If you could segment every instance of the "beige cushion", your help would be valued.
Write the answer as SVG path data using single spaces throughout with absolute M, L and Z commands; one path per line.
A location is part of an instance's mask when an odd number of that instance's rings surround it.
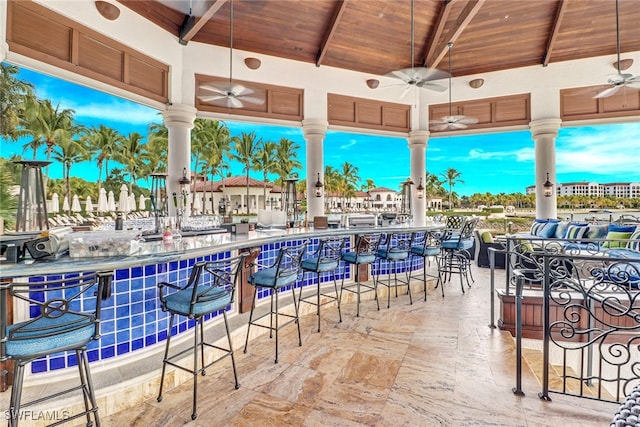
M 494 240 L 492 235 L 489 230 L 482 232 L 480 237 L 483 243 L 489 243 L 487 244 L 494 243 Z

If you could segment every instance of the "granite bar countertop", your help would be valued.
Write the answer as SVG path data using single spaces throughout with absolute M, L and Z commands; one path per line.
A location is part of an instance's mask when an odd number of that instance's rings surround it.
M 133 241 L 130 255 L 84 258 L 73 258 L 66 255 L 56 259 L 25 260 L 16 264 L 0 264 L 0 279 L 88 271 L 100 271 L 113 270 L 159 263 L 164 263 L 205 256 L 211 254 L 254 247 L 296 239 L 307 239 L 337 236 L 345 236 L 375 232 L 391 233 L 395 232 L 406 233 L 442 228 L 443 224 L 431 224 L 419 227 L 404 225 L 371 228 L 359 227 L 331 229 L 296 228 L 290 229 L 262 229 L 243 234 L 222 233 L 201 235 L 176 239 L 171 242 L 157 241 L 143 242 Z

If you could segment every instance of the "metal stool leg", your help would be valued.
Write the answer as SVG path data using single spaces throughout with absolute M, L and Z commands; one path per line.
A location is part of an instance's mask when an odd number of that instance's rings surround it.
M 171 314 L 169 324 L 169 328 L 165 348 L 165 353 L 163 359 L 163 363 L 161 375 L 161 380 L 159 388 L 159 393 L 157 399 L 158 403 L 162 401 L 162 397 L 163 387 L 168 357 L 172 332 L 174 321 L 174 314 Z

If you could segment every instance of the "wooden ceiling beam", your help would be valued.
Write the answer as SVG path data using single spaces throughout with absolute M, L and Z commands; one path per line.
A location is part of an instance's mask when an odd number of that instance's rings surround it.
M 206 10 L 200 18 L 196 20 L 193 26 L 180 38 L 182 42 L 186 43 L 192 40 L 195 36 L 204 26 L 218 11 L 228 0 L 213 0 L 210 1 Z
M 321 45 L 321 46 L 316 55 L 316 59 L 315 63 L 316 67 L 320 66 L 325 55 L 329 45 L 336 31 L 342 17 L 343 13 L 346 8 L 347 0 L 342 0 L 336 5 L 332 19 L 327 32 Z
M 455 44 L 456 41 L 484 4 L 486 0 L 470 0 L 467 4 L 456 21 L 455 25 L 455 29 L 452 35 L 447 39 L 442 41 L 438 40 L 435 45 L 436 47 L 429 50 L 433 52 L 426 59 L 424 63 L 431 68 L 437 68 L 448 52 L 448 43 L 451 42 Z M 451 7 L 453 1 L 445 4 L 445 8 Z
M 438 46 L 438 42 L 442 36 L 445 27 L 451 10 L 451 5 L 456 1 L 446 0 L 443 3 L 432 35 L 428 36 L 428 38 L 426 42 L 428 46 L 427 52 L 424 57 L 422 62 L 422 66 L 428 66 L 428 60 L 435 55 L 435 50 Z
M 565 15 L 566 10 L 569 0 L 560 0 L 556 9 L 555 19 L 547 42 L 547 46 L 544 58 L 543 57 L 542 65 L 546 67 L 549 64 L 553 49 L 558 36 L 560 26 Z

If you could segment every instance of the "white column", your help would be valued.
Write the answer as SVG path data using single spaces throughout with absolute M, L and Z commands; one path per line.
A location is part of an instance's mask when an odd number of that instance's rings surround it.
M 302 125 L 304 135 L 306 142 L 306 171 L 307 193 L 307 217 L 311 222 L 315 216 L 324 216 L 324 194 L 320 197 L 315 197 L 315 185 L 318 179 L 318 172 L 320 175 L 320 182 L 324 183 L 324 169 L 323 142 L 325 137 L 328 124 L 325 120 L 314 119 L 303 120 Z
M 173 194 L 180 195 L 180 188 L 179 181 L 183 176 L 183 171 L 186 170 L 188 178 L 190 175 L 190 159 L 191 147 L 190 132 L 194 125 L 197 110 L 191 106 L 179 104 L 174 104 L 167 107 L 163 114 L 164 118 L 164 123 L 168 130 L 168 165 L 167 188 L 169 195 L 169 216 L 176 216 L 176 209 L 172 196 Z M 187 218 L 190 214 L 190 206 L 188 203 L 184 214 Z
M 539 119 L 531 122 L 530 127 L 535 149 L 535 174 L 536 196 L 536 218 L 543 219 L 553 219 L 557 218 L 557 192 L 555 146 L 555 142 L 561 123 L 561 119 L 555 118 L 547 118 L 545 119 Z M 547 178 L 547 172 L 549 175 L 549 181 L 554 184 L 554 189 L 551 197 L 545 197 L 543 185 Z
M 424 226 L 426 223 L 426 196 L 421 199 L 417 199 L 416 195 L 417 193 L 416 189 L 422 179 L 423 186 L 427 183 L 425 182 L 426 168 L 426 154 L 427 142 L 429 135 L 429 131 L 425 130 L 415 130 L 410 132 L 408 138 L 410 153 L 410 177 L 415 184 L 412 190 L 412 204 L 411 202 L 413 221 L 415 226 Z

